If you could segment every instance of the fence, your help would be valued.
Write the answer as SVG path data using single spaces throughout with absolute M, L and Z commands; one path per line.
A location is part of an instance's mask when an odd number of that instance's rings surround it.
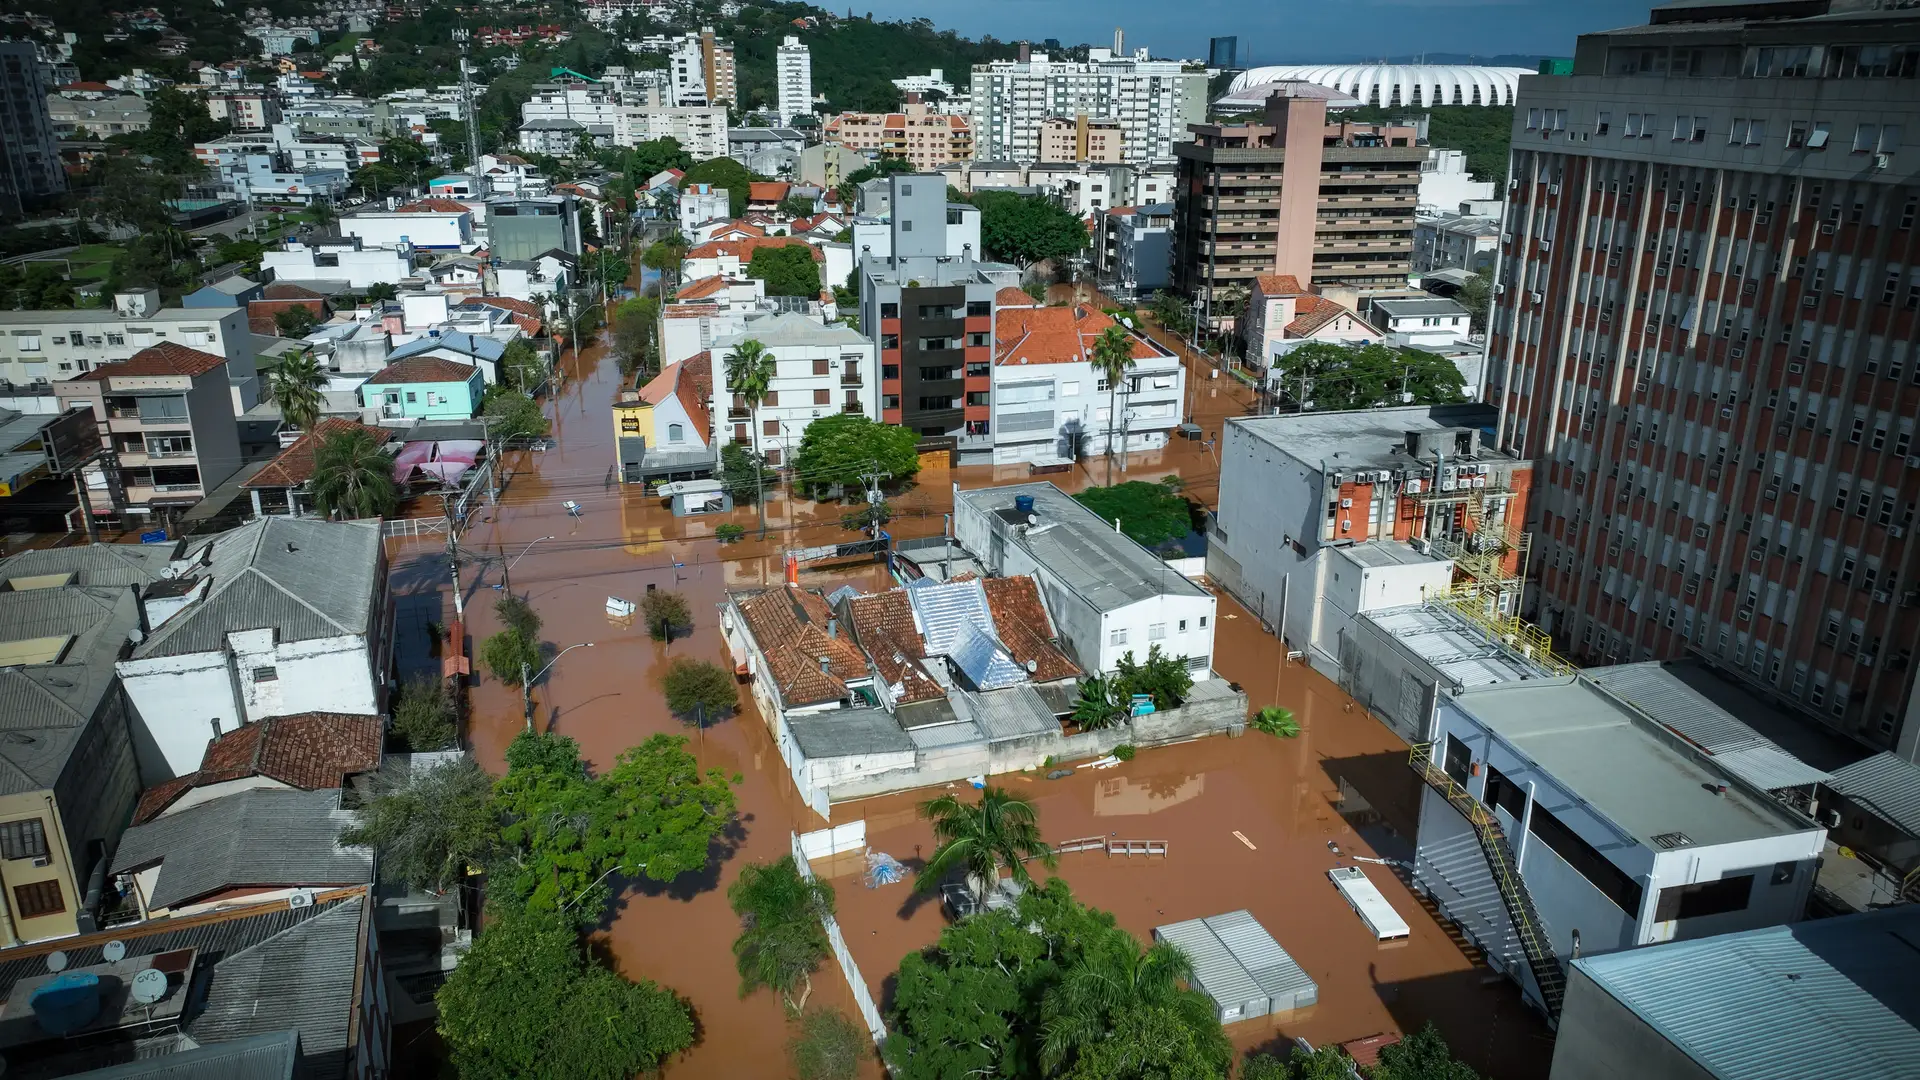
M 412 518 L 390 519 L 382 520 L 382 535 L 387 538 L 406 537 L 413 537 L 430 534 L 445 534 L 447 527 L 447 520 L 444 516 L 430 518 Z
M 882 1045 L 887 1035 L 884 1021 L 848 948 L 836 919 L 830 914 L 823 917 L 823 923 L 833 952 L 848 982 L 857 1007 L 876 1045 Z M 793 857 L 801 873 L 810 879 L 814 876 L 799 835 L 791 833 Z

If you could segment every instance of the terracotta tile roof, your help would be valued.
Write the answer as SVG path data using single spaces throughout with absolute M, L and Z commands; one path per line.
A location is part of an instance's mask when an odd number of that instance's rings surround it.
M 433 197 L 421 199 L 397 207 L 394 212 L 403 213 L 464 213 L 470 211 L 466 205 L 450 199 Z
M 478 368 L 436 356 L 412 356 L 392 363 L 366 380 L 367 385 L 380 385 L 414 383 L 466 383 L 476 374 Z
M 793 232 L 814 232 L 830 226 L 836 233 L 846 227 L 843 219 L 837 214 L 824 211 L 818 214 L 797 218 L 790 224 Z
M 1305 295 L 1306 290 L 1302 289 L 1297 278 L 1293 275 L 1263 274 L 1257 277 L 1256 282 L 1259 293 L 1268 297 Z
M 1311 334 L 1344 315 L 1352 314 L 1346 307 L 1327 299 L 1311 295 L 1298 297 L 1295 307 L 1296 318 L 1286 326 L 1284 331 L 1287 336 L 1303 337 Z
M 1091 358 L 1095 342 L 1106 329 L 1115 325 L 1115 321 L 1105 313 L 1084 305 L 1069 307 L 1002 308 L 995 322 L 996 345 L 995 362 L 1001 364 L 1036 364 L 1077 362 Z M 1165 356 L 1161 350 L 1135 334 L 1130 334 L 1135 359 L 1145 359 Z
M 487 295 L 471 297 L 476 302 L 499 309 L 540 319 L 544 314 L 541 307 L 528 301 L 510 297 Z
M 1108 216 L 1131 216 L 1136 214 L 1136 208 L 1131 206 L 1109 207 L 1106 212 Z
M 250 479 L 240 485 L 246 489 L 298 488 L 312 478 L 318 447 L 329 437 L 337 433 L 355 430 L 365 431 L 374 437 L 378 443 L 384 444 L 391 435 L 389 431 L 342 418 L 323 418 L 313 428 L 285 449 Z
M 688 259 L 716 258 L 732 255 L 745 262 L 750 260 L 754 251 L 765 246 L 773 248 L 800 245 L 808 248 L 815 262 L 825 261 L 820 250 L 799 237 L 779 236 L 775 237 L 756 237 L 733 241 L 713 241 L 693 247 L 687 253 Z
M 729 282 L 723 275 L 712 275 L 681 286 L 676 295 L 677 300 L 694 300 L 711 296 L 725 289 Z
M 758 238 L 766 235 L 765 229 L 757 224 L 743 220 L 731 222 L 714 230 L 709 239 L 709 243 L 717 240 Z
M 707 439 L 710 428 L 710 411 L 708 405 L 712 384 L 712 364 L 710 351 L 702 351 L 686 359 L 667 366 L 638 390 L 640 399 L 652 405 L 659 405 L 670 396 L 677 398 L 703 440 Z
M 1004 308 L 1031 308 L 1043 306 L 1022 289 L 1010 285 L 997 290 L 994 300 L 997 307 Z
M 99 378 L 114 376 L 182 376 L 193 377 L 209 372 L 225 363 L 225 357 L 188 348 L 171 341 L 137 351 L 128 360 L 99 365 L 93 374 Z
M 829 636 L 828 627 L 833 615 L 824 598 L 816 591 L 778 585 L 755 593 L 736 594 L 735 601 L 759 650 L 767 658 L 767 677 L 771 678 L 787 708 L 842 700 L 847 694 L 846 681 L 869 675 L 867 660 L 845 631 Z
M 1078 676 L 1082 672 L 1052 640 L 1054 633 L 1034 579 L 1027 576 L 984 579 L 983 584 L 996 630 L 1016 661 L 1024 668 L 1030 661 L 1035 665 L 1030 677 L 1035 681 L 1045 682 Z
M 753 202 L 771 202 L 776 203 L 786 198 L 791 188 L 790 184 L 783 182 L 754 182 L 749 184 L 748 199 Z
M 713 303 L 670 304 L 663 312 L 663 317 L 669 319 L 697 318 L 707 316 L 717 315 L 720 309 L 718 305 Z
M 882 593 L 858 596 L 848 599 L 847 610 L 852 632 L 887 686 L 897 688 L 893 696 L 897 705 L 943 698 L 946 692 L 926 671 L 920 663 L 926 656 L 924 639 L 916 628 L 910 603 L 904 590 L 897 588 Z
M 149 821 L 191 789 L 260 775 L 303 790 L 317 790 L 342 786 L 346 776 L 375 769 L 380 765 L 385 721 L 379 716 L 314 712 L 271 718 L 249 723 L 209 741 L 198 770 L 148 789 L 140 798 L 133 819 L 135 825 Z
M 326 294 L 292 283 L 275 282 L 267 285 L 263 292 L 263 299 L 270 301 L 299 300 L 327 300 Z

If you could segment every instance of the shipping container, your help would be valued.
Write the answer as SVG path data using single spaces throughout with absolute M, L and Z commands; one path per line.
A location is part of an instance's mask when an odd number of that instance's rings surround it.
M 1382 942 L 1407 938 L 1410 931 L 1408 925 L 1394 910 L 1382 894 L 1358 866 L 1336 867 L 1328 871 L 1329 878 L 1377 939 Z

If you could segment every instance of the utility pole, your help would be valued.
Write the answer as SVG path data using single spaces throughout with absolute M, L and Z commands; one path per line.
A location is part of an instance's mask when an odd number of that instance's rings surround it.
M 756 481 L 756 502 L 758 510 L 759 526 L 759 539 L 764 540 L 767 532 L 765 509 L 765 489 L 762 475 L 763 455 L 753 452 Z
M 457 541 L 457 528 L 451 506 L 450 496 L 442 494 L 444 520 L 446 524 L 448 541 L 448 553 L 453 590 L 453 596 L 457 619 L 464 620 L 464 602 L 460 577 L 460 565 Z
M 480 164 L 479 136 L 470 75 L 469 49 L 470 45 L 470 32 L 464 28 L 457 28 L 452 33 L 453 38 L 459 45 L 461 51 L 460 70 L 460 79 L 469 155 L 468 170 L 477 178 L 481 177 Z

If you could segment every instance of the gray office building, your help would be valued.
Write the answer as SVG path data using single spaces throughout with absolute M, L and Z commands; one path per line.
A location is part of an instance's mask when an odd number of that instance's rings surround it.
M 66 191 L 66 177 L 48 109 L 49 92 L 33 42 L 0 42 L 0 148 L 0 217 L 19 217 L 28 206 Z

